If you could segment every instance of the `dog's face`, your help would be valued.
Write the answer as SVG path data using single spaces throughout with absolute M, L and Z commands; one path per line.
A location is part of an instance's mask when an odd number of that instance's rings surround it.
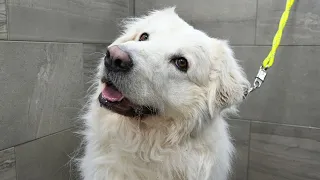
M 223 109 L 236 104 L 242 100 L 244 91 L 250 86 L 241 69 L 234 58 L 232 52 L 227 44 L 223 41 L 208 37 L 205 33 L 195 29 L 184 21 L 175 13 L 173 7 L 152 13 L 147 16 L 127 22 L 124 33 L 113 43 L 108 48 L 106 56 L 101 63 L 98 75 L 100 79 L 98 91 L 99 96 L 98 100 L 102 107 L 119 114 L 131 117 L 139 117 L 158 116 L 175 117 L 190 116 L 192 113 L 201 111 L 211 113 L 218 112 Z

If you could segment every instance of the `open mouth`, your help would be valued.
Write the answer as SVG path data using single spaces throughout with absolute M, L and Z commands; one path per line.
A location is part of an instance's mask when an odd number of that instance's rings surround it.
M 105 84 L 105 85 L 104 89 L 103 89 L 98 98 L 99 101 L 101 106 L 119 114 L 126 116 L 133 117 L 144 117 L 149 115 L 153 115 L 157 114 L 157 112 L 154 108 L 146 106 L 138 105 L 133 103 L 122 94 L 115 86 L 111 81 L 106 79 L 107 78 L 102 78 L 101 82 Z

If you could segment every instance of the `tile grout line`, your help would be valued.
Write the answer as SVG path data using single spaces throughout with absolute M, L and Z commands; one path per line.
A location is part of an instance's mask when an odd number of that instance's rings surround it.
M 84 44 L 101 45 L 110 44 L 112 43 L 106 42 L 85 42 L 79 41 L 79 42 L 63 41 L 50 41 L 34 40 L 9 40 L 3 39 L 1 40 L 0 41 L 1 42 L 12 42 L 29 43 L 46 43 L 50 44 L 48 43 L 57 44 Z
M 63 44 L 83 44 L 81 43 L 88 44 L 107 44 L 107 42 L 85 42 L 79 41 L 79 42 L 63 41 L 51 41 L 35 40 L 8 40 L 2 39 L 4 40 L 0 40 L 2 42 L 14 42 L 29 43 L 46 43 L 50 44 L 48 43 Z
M 88 42 L 78 41 L 80 42 L 74 41 L 53 41 L 35 40 L 10 40 L 2 39 L 4 40 L 0 40 L 0 42 L 14 42 L 33 43 L 47 43 L 66 44 L 88 44 L 97 45 L 110 44 L 110 43 L 106 41 L 104 42 Z M 232 44 L 231 42 L 230 46 L 233 47 L 270 47 L 273 45 L 271 44 Z M 320 44 L 305 44 L 297 45 L 291 44 L 288 44 L 284 45 L 279 45 L 279 47 L 320 47 Z
M 5 6 L 6 20 L 6 27 L 7 35 L 6 40 L 10 41 L 9 40 L 9 28 L 10 30 L 9 25 L 9 11 L 8 0 L 4 0 Z
M 247 175 L 246 180 L 249 180 L 249 176 L 250 164 L 250 159 L 251 145 L 251 135 L 252 123 L 250 120 L 249 129 L 249 134 L 248 149 L 248 154 L 247 163 L 248 161 L 247 168 Z
M 271 44 L 251 44 L 253 45 L 247 44 L 230 44 L 230 46 L 235 47 L 270 47 L 273 45 Z M 320 47 L 320 44 L 303 44 L 299 45 L 295 44 L 281 44 L 283 45 L 279 45 L 279 47 Z
M 63 132 L 76 128 L 77 127 L 71 127 L 69 128 L 55 132 L 44 136 L 38 137 L 40 138 L 35 138 L 31 140 L 25 141 L 26 142 L 16 144 L 10 147 L 7 147 L 3 149 L 0 149 L 0 151 L 10 148 L 13 148 L 11 147 L 15 148 L 22 145 L 35 141 L 41 139 L 51 136 L 56 135 Z
M 242 118 L 229 118 L 232 120 L 249 121 L 254 123 L 267 124 L 271 125 L 286 126 L 300 128 L 312 129 L 316 129 L 320 130 L 320 127 L 307 126 L 299 125 L 292 124 L 278 123 L 274 122 L 262 121 L 250 119 Z

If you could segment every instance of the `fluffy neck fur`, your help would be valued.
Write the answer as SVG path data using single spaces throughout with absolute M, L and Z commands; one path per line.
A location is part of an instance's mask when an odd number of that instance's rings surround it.
M 109 179 L 129 179 L 133 180 L 150 179 L 164 179 L 168 180 L 183 179 L 185 180 L 208 179 L 215 174 L 214 171 L 228 171 L 231 166 L 227 163 L 227 167 L 221 167 L 215 165 L 228 162 L 230 155 L 233 151 L 233 147 L 229 140 L 229 136 L 227 124 L 221 117 L 216 117 L 203 127 L 201 131 L 193 131 L 186 126 L 178 123 L 185 123 L 191 121 L 185 120 L 164 119 L 159 117 L 151 117 L 142 121 L 125 117 L 112 113 L 106 113 L 104 109 L 99 109 L 97 103 L 92 103 L 90 108 L 95 109 L 95 111 L 89 111 L 85 118 L 86 122 L 85 138 L 86 144 L 86 156 L 82 159 L 81 168 L 85 175 L 84 179 L 104 180 Z

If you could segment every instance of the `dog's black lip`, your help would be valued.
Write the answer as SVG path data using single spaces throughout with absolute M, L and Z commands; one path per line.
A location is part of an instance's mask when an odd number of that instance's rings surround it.
M 153 115 L 157 115 L 158 113 L 158 111 L 154 108 L 148 106 L 144 106 L 138 105 L 132 103 L 132 105 L 135 107 L 130 107 L 130 109 L 125 111 L 118 107 L 124 102 L 122 101 L 128 101 L 131 103 L 127 98 L 125 98 L 122 100 L 118 102 L 110 102 L 103 98 L 102 93 L 100 93 L 98 99 L 100 106 L 110 110 L 116 113 L 129 117 L 137 117 L 142 118 Z M 114 85 L 111 80 L 110 80 L 105 77 L 103 77 L 102 79 L 101 77 L 101 82 L 107 85 L 116 87 Z
M 127 116 L 128 117 L 132 117 L 145 118 L 145 117 L 158 114 L 156 109 L 145 106 L 139 106 L 138 109 L 139 109 L 138 111 L 132 107 L 128 110 L 123 111 L 118 107 L 116 106 L 121 104 L 123 100 L 119 102 L 109 102 L 102 97 L 102 93 L 101 92 L 98 98 L 100 105 L 100 106 L 110 110 L 121 115 Z
M 106 84 L 109 85 L 113 84 L 111 80 L 107 79 L 106 77 L 102 77 L 101 80 L 101 82 Z
M 118 102 L 110 102 L 106 100 L 102 97 L 102 93 L 101 92 L 98 98 L 100 105 L 100 106 L 110 110 L 117 113 L 125 116 L 134 117 L 134 109 L 132 108 L 129 109 L 131 110 L 123 111 L 122 111 L 116 108 L 115 105 L 122 103 L 120 102 L 122 101 Z

